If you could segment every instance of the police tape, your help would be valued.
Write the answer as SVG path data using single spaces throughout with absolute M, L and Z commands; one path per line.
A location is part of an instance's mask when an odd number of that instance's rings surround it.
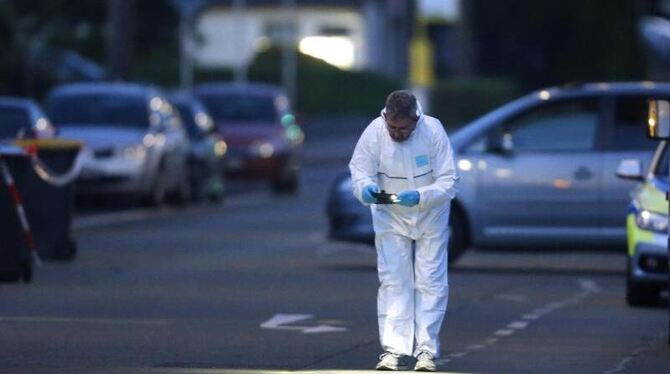
M 2 157 L 0 157 L 0 167 L 5 184 L 6 184 L 14 205 L 23 231 L 25 236 L 26 243 L 30 252 L 33 261 L 37 266 L 41 266 L 42 263 L 39 257 L 32 232 L 30 228 L 22 202 L 21 196 L 14 182 L 14 180 L 8 167 Z

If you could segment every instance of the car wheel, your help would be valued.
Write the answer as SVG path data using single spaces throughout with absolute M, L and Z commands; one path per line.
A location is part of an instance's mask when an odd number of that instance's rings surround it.
M 464 218 L 457 208 L 452 206 L 449 221 L 449 233 L 448 256 L 448 260 L 450 264 L 455 263 L 458 258 L 467 250 L 467 230 Z
M 165 202 L 167 194 L 166 185 L 165 174 L 162 167 L 161 167 L 158 172 L 153 183 L 152 189 L 146 198 L 145 204 L 154 207 L 158 207 L 162 206 Z
M 184 172 L 179 181 L 178 187 L 176 192 L 175 201 L 178 205 L 184 205 L 191 201 L 193 196 L 194 192 L 192 188 L 190 174 L 189 166 L 185 166 Z
M 33 267 L 31 262 L 29 261 L 28 261 L 23 264 L 22 269 L 22 273 L 21 277 L 24 283 L 29 283 L 32 281 L 33 275 Z
M 297 193 L 299 188 L 299 178 L 297 173 L 293 172 L 286 175 L 282 175 L 273 180 L 272 185 L 273 192 L 277 194 L 288 194 L 292 195 Z
M 657 285 L 638 282 L 634 281 L 631 276 L 631 268 L 630 259 L 628 259 L 626 290 L 626 300 L 629 305 L 634 307 L 643 306 L 655 306 L 659 301 L 659 295 L 660 289 Z

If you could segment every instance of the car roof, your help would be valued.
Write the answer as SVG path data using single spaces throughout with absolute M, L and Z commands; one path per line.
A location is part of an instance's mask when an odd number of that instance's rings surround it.
M 544 101 L 550 102 L 558 100 L 574 98 L 615 96 L 626 95 L 637 95 L 660 96 L 670 98 L 670 83 L 646 81 L 636 82 L 603 82 L 575 83 L 539 89 L 500 106 L 490 111 L 478 118 L 470 122 L 454 133 L 450 138 L 455 148 L 459 149 L 468 144 L 471 139 L 489 127 L 491 123 L 529 106 Z
M 56 87 L 50 92 L 49 96 L 60 95 L 84 94 L 97 93 L 108 93 L 135 96 L 140 96 L 159 95 L 160 91 L 156 88 L 152 86 L 138 83 L 122 82 L 85 82 L 81 83 L 76 83 L 64 84 Z
M 194 92 L 199 94 L 216 93 L 239 94 L 245 94 L 275 96 L 284 94 L 282 88 L 274 85 L 257 83 L 239 83 L 219 82 L 217 83 L 209 83 L 201 84 L 195 87 Z

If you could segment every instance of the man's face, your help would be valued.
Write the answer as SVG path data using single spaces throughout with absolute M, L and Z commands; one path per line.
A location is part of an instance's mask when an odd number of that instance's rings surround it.
M 394 119 L 389 117 L 384 114 L 383 117 L 386 122 L 386 127 L 389 134 L 392 139 L 397 142 L 402 142 L 408 139 L 416 127 L 417 121 L 410 118 L 399 117 Z

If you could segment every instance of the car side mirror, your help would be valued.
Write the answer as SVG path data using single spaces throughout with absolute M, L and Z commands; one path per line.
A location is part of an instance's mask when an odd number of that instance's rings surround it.
M 488 140 L 488 148 L 490 151 L 504 155 L 510 155 L 514 153 L 514 146 L 513 142 L 512 135 L 506 132 L 496 131 L 489 135 Z
M 509 133 L 505 133 L 501 136 L 500 141 L 500 149 L 503 154 L 508 155 L 514 153 L 514 145 L 512 137 L 513 136 Z
M 616 175 L 620 178 L 629 180 L 642 181 L 643 179 L 642 164 L 639 159 L 625 159 L 620 161 L 616 171 Z
M 648 122 L 648 135 L 651 139 L 666 140 L 670 139 L 670 102 L 667 100 L 653 99 L 649 101 Z

